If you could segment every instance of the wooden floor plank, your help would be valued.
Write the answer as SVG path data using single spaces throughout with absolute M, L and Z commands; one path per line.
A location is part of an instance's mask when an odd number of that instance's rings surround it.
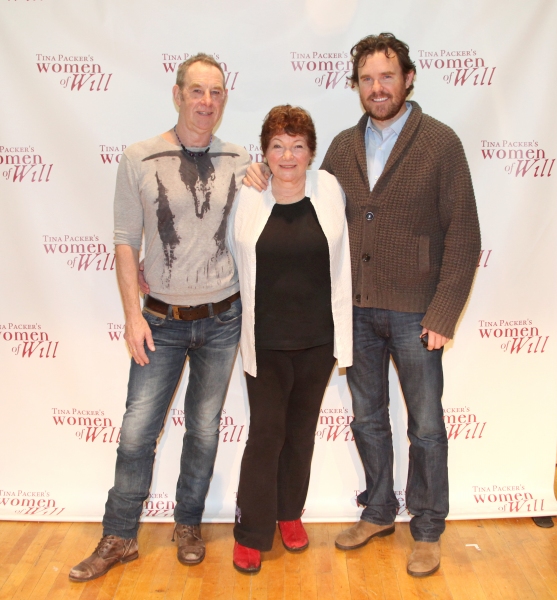
M 235 569 L 234 574 L 234 581 L 231 596 L 232 600 L 246 600 L 250 598 L 251 590 L 251 582 L 252 578 L 258 575 L 250 575 L 238 572 Z M 185 596 L 188 600 L 189 600 L 189 596 Z
M 212 599 L 218 595 L 219 579 L 221 573 L 222 549 L 222 543 L 219 544 L 216 538 L 218 524 L 207 524 L 203 526 L 201 533 L 206 545 L 206 555 L 204 560 L 201 564 L 186 568 L 188 572 L 191 570 L 195 577 L 201 571 L 200 567 L 203 567 L 203 572 L 202 581 L 200 589 L 199 600 Z
M 287 554 L 282 545 L 282 540 L 277 526 L 275 533 L 272 550 L 268 552 L 262 553 L 262 572 L 265 568 L 267 580 L 267 600 L 289 600 L 285 595 L 285 555 Z M 251 590 L 258 589 L 256 580 L 259 576 L 252 576 L 251 586 Z
M 329 542 L 329 538 L 326 527 L 320 523 L 311 524 L 312 554 L 316 575 L 317 597 L 321 600 L 330 600 L 335 598 L 334 591 L 332 564 Z
M 303 572 L 301 567 L 303 563 L 303 555 L 309 555 L 309 549 L 300 554 L 286 553 L 284 559 L 284 597 L 289 600 L 304 600 L 302 596 L 302 582 Z M 312 539 L 309 544 L 313 544 Z
M 30 556 L 26 553 L 27 559 L 31 564 L 27 573 L 21 582 L 21 584 L 15 593 L 11 593 L 8 587 L 4 587 L 3 593 L 7 596 L 11 596 L 20 600 L 24 600 L 30 597 L 49 564 L 52 559 L 54 552 L 55 545 L 51 544 L 51 539 L 56 537 L 56 531 L 59 526 L 58 522 L 52 527 L 44 527 L 42 539 L 38 536 L 32 543 L 36 545 L 36 551 L 35 556 Z
M 366 579 L 365 565 L 366 561 L 366 552 L 364 547 L 356 550 L 347 551 L 346 556 L 346 561 L 351 599 L 356 600 L 369 600 L 370 597 L 367 592 L 368 586 Z
M 497 547 L 502 558 L 501 568 L 503 568 L 503 563 L 508 572 L 507 580 L 517 597 L 523 600 L 536 598 L 534 591 L 521 569 L 514 551 L 514 545 L 509 546 L 506 542 L 502 534 L 503 529 L 509 526 L 509 521 L 505 519 L 503 520 L 490 520 L 482 521 L 481 526 L 488 534 L 491 540 Z M 515 522 L 513 526 L 516 531 L 519 531 L 520 523 Z
M 57 564 L 50 561 L 47 565 L 29 597 L 29 600 L 43 600 L 46 598 L 58 576 L 60 570 L 61 564 Z
M 40 523 L 33 523 L 29 528 L 26 534 L 19 539 L 13 550 L 8 556 L 6 561 L 8 565 L 16 561 L 14 566 L 1 589 L 1 593 L 9 597 L 27 597 L 28 593 L 23 596 L 27 578 L 31 584 L 37 582 L 36 576 L 33 569 L 33 565 L 39 561 L 40 556 L 44 549 L 44 546 L 51 534 L 52 529 L 47 526 Z M 26 546 L 23 545 L 25 541 L 29 541 Z M 46 565 L 42 565 L 43 572 Z
M 151 548 L 152 556 L 152 566 L 151 575 L 148 581 L 146 581 L 146 593 L 141 596 L 145 600 L 154 600 L 160 598 L 161 594 L 165 593 L 170 575 L 168 566 L 177 562 L 176 554 L 177 548 L 177 543 L 172 541 L 174 526 L 171 524 L 161 524 L 157 529 L 158 535 L 152 537 L 152 544 Z
M 550 564 L 551 558 L 557 560 L 557 555 L 554 548 L 550 548 L 550 552 L 545 556 L 540 550 L 537 538 L 542 537 L 554 538 L 555 533 L 544 536 L 544 530 L 538 527 L 529 519 L 517 519 L 512 522 L 505 520 L 495 525 L 503 543 L 513 555 L 515 561 L 533 592 L 535 597 L 546 600 L 553 598 L 557 590 L 557 574 L 553 572 Z
M 529 518 L 448 522 L 441 544 L 441 569 L 428 578 L 413 578 L 406 573 L 406 564 L 413 542 L 407 523 L 397 524 L 394 535 L 374 539 L 360 549 L 346 552 L 335 549 L 334 540 L 345 524 L 307 524 L 310 547 L 300 554 L 286 552 L 277 529 L 271 552 L 262 553 L 262 571 L 252 576 L 237 573 L 232 565 L 233 536 L 230 524 L 202 525 L 207 548 L 206 560 L 198 566 L 186 567 L 176 561 L 176 544 L 171 542 L 172 524 L 145 524 L 139 531 L 140 558 L 125 565 L 117 565 L 101 578 L 84 584 L 71 583 L 68 578 L 69 569 L 94 550 L 100 538 L 101 525 L 86 523 L 32 523 L 0 522 L 0 582 L 0 600 L 191 600 L 431 600 L 509 600 L 518 599 L 557 600 L 557 529 L 540 529 Z
M 27 523 L 6 521 L 8 522 L 1 522 L 0 533 L 0 566 L 6 565 L 7 556 L 10 554 L 20 538 L 25 532 Z M 3 579 L 0 579 L 0 589 L 2 584 Z
M 472 563 L 476 574 L 484 592 L 488 597 L 504 600 L 521 600 L 513 580 L 517 577 L 510 572 L 517 569 L 513 559 L 500 544 L 497 535 L 491 536 L 485 527 L 490 521 L 459 521 L 456 526 L 462 541 L 466 548 L 468 557 Z
M 24 556 L 29 549 L 40 530 L 40 524 L 36 523 L 26 523 L 23 529 L 14 544 L 10 546 L 3 559 L 0 571 L 0 592 L 8 597 L 14 593 L 13 587 L 19 572 L 18 567 Z
M 442 557 L 441 558 L 441 568 L 449 589 L 454 600 L 488 600 L 477 577 L 464 545 L 453 522 L 448 522 L 446 529 L 441 540 Z
M 142 550 L 140 570 L 138 577 L 136 578 L 135 585 L 131 598 L 134 600 L 150 600 L 151 596 L 151 587 L 158 563 L 164 551 L 165 546 L 171 546 L 171 542 L 173 526 L 168 524 L 160 524 L 159 526 L 150 528 L 150 535 L 138 540 Z
M 217 587 L 218 595 L 215 597 L 221 600 L 228 600 L 233 592 L 235 571 L 233 564 L 233 557 L 234 539 L 231 525 L 218 524 L 213 527 L 215 527 L 212 546 L 216 546 L 220 554 L 220 561 L 219 586 Z
M 204 567 L 204 575 L 202 585 L 200 591 L 200 600 L 212 600 L 229 598 L 230 589 L 233 587 L 233 581 L 231 569 L 225 566 L 230 566 L 232 559 L 232 543 L 231 532 L 227 533 L 230 528 L 222 524 L 211 524 L 203 527 L 202 534 L 206 544 L 206 557 L 203 563 Z M 192 570 L 198 571 L 198 567 L 192 567 Z
M 322 526 L 328 534 L 328 550 L 330 559 L 333 591 L 335 600 L 350 600 L 350 587 L 345 552 L 336 549 L 335 545 L 335 539 L 345 526 L 341 524 L 323 524 Z
M 315 524 L 306 524 L 305 527 L 310 541 L 310 545 L 306 551 L 301 553 L 298 557 L 292 557 L 292 559 L 297 558 L 297 562 L 299 571 L 298 581 L 300 582 L 300 598 L 303 600 L 313 600 L 318 598 L 317 583 L 317 574 L 314 568 L 315 561 L 314 560 L 315 534 Z M 288 596 L 285 596 L 286 600 L 289 600 Z
M 18 600 L 28 600 L 35 591 L 36 587 L 43 577 L 53 555 L 53 551 L 45 549 L 44 545 L 36 558 L 32 563 L 28 571 L 22 580 L 20 585 L 13 597 Z M 48 576 L 43 582 L 41 587 L 45 586 L 49 580 Z M 43 598 L 47 594 L 43 594 L 35 597 Z M 51 582 L 56 577 L 50 579 Z M 58 574 L 54 573 L 55 576 Z

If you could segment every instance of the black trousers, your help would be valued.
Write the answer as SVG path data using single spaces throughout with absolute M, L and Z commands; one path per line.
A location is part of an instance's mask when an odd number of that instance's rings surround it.
M 236 541 L 245 546 L 263 551 L 271 549 L 277 520 L 284 521 L 295 520 L 301 517 L 307 495 L 316 429 L 322 399 L 334 365 L 333 343 L 306 349 L 289 351 L 256 349 L 258 377 L 246 375 L 250 410 L 250 423 L 248 439 L 242 458 L 234 535 Z

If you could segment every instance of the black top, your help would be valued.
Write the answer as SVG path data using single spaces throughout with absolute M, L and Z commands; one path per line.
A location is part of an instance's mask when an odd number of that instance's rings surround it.
M 331 299 L 330 261 L 327 241 L 309 198 L 305 198 L 293 204 L 276 204 L 256 244 L 255 332 L 255 348 L 289 350 L 309 348 L 333 342 L 334 334 Z

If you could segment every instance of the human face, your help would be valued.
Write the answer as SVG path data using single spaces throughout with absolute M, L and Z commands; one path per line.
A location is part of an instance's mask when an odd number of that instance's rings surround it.
M 296 135 L 292 136 L 284 133 L 273 136 L 271 140 L 265 154 L 270 169 L 275 178 L 283 182 L 294 183 L 305 177 L 305 173 L 308 168 L 312 158 L 312 154 L 304 136 Z
M 405 77 L 396 55 L 392 51 L 388 57 L 384 52 L 377 52 L 367 56 L 364 64 L 358 68 L 358 83 L 360 98 L 364 107 L 376 125 L 381 129 L 386 128 L 405 112 L 406 91 L 413 81 L 414 72 L 410 72 Z
M 183 88 L 174 85 L 173 91 L 174 99 L 179 109 L 179 121 L 189 133 L 205 136 L 209 136 L 222 115 L 227 96 L 227 91 L 224 87 L 222 74 L 216 67 L 200 62 L 196 62 L 189 67 L 185 75 Z

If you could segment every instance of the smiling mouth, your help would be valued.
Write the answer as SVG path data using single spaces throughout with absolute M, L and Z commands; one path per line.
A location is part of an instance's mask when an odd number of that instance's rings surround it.
M 370 98 L 371 101 L 377 103 L 381 103 L 386 101 L 389 100 L 389 97 L 381 97 L 377 98 Z

